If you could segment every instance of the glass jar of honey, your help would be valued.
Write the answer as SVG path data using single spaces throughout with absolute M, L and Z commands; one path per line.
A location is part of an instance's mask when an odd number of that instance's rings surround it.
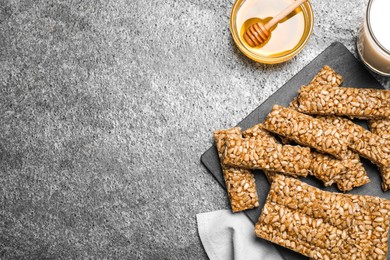
M 255 61 L 268 64 L 272 64 L 284 62 L 292 58 L 304 47 L 312 32 L 313 26 L 313 12 L 309 0 L 298 7 L 276 25 L 270 28 L 271 36 L 267 42 L 262 47 L 250 47 L 245 41 L 243 36 L 247 28 L 256 22 L 260 21 L 264 24 L 268 22 L 281 11 L 291 4 L 295 0 L 237 0 L 234 5 L 231 13 L 230 26 L 231 33 L 235 42 L 238 47 L 246 56 Z

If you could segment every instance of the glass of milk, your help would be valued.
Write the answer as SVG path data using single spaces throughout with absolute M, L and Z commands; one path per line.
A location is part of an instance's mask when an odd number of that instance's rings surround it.
M 366 66 L 375 72 L 381 75 L 390 77 L 390 0 L 370 0 L 368 4 L 365 19 L 361 27 L 357 41 L 357 48 L 359 56 Z

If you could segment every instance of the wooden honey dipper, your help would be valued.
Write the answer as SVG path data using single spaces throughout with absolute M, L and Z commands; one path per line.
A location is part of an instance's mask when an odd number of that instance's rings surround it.
M 249 46 L 254 47 L 260 46 L 262 44 L 267 41 L 270 36 L 271 33 L 270 33 L 269 29 L 292 12 L 296 8 L 307 0 L 297 0 L 295 1 L 285 9 L 277 15 L 274 18 L 264 25 L 260 22 L 258 22 L 254 24 L 249 27 L 248 28 L 245 33 L 244 36 L 245 41 L 247 42 Z

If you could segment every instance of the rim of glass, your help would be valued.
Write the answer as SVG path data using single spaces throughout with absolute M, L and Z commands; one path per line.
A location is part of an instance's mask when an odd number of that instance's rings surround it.
M 374 72 L 382 76 L 390 77 L 390 74 L 388 73 L 383 72 L 375 68 L 366 61 L 361 53 L 359 48 L 357 46 L 357 52 L 359 57 L 363 62 L 363 63 L 366 67 L 370 69 Z
M 239 32 L 237 32 L 235 24 L 236 23 L 236 19 L 235 15 L 237 11 L 246 0 L 236 0 L 233 6 L 230 17 L 230 28 L 231 34 L 237 46 L 244 55 L 253 60 L 261 63 L 270 64 L 275 64 L 284 62 L 289 60 L 299 53 L 303 48 L 306 44 L 310 37 L 312 33 L 314 24 L 314 16 L 313 12 L 312 7 L 309 1 L 307 1 L 301 5 L 302 13 L 303 11 L 304 18 L 309 24 L 309 28 L 307 34 L 305 38 L 299 46 L 293 51 L 287 54 L 283 55 L 279 57 L 273 57 L 259 56 L 249 50 L 241 41 L 239 37 Z
M 386 53 L 389 55 L 390 55 L 390 51 L 386 48 L 378 41 L 373 32 L 371 25 L 370 16 L 371 9 L 372 3 L 376 0 L 369 0 L 368 7 L 367 5 L 366 18 L 368 30 L 375 43 Z

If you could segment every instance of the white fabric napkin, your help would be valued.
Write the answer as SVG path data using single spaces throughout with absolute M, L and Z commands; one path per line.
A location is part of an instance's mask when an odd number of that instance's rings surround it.
M 197 214 L 198 232 L 204 248 L 210 260 L 284 260 L 277 251 L 275 247 L 269 242 L 256 237 L 253 224 L 244 213 L 233 213 L 229 210 L 221 210 L 210 212 Z

